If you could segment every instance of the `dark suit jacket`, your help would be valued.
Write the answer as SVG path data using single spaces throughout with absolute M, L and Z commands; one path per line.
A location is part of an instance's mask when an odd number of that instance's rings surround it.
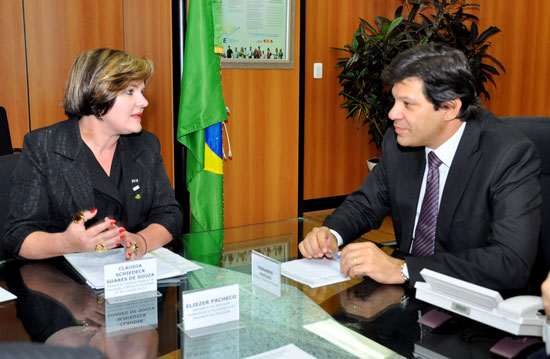
M 13 184 L 9 205 L 10 209 L 5 227 L 4 249 L 7 255 L 18 255 L 23 240 L 34 231 L 63 232 L 77 212 L 94 208 L 94 195 L 86 158 L 85 144 L 81 139 L 77 118 L 72 118 L 65 121 L 28 133 L 24 140 L 24 148 L 12 178 Z M 124 180 L 129 182 L 124 184 L 128 222 L 124 227 L 131 232 L 137 232 L 152 223 L 157 223 L 165 227 L 175 238 L 180 235 L 183 220 L 181 207 L 175 199 L 173 190 L 166 173 L 160 153 L 160 144 L 156 136 L 146 131 L 137 134 L 120 136 L 118 144 Z M 140 187 L 137 191 L 132 190 L 136 185 Z
M 421 279 L 420 269 L 427 268 L 493 289 L 512 289 L 524 287 L 527 283 L 536 253 L 540 226 L 540 211 L 541 201 L 539 175 L 540 169 L 540 160 L 534 145 L 519 132 L 507 126 L 488 111 L 482 111 L 478 118 L 468 121 L 451 166 L 442 196 L 437 223 L 434 255 L 423 257 L 405 256 L 412 284 Z M 425 164 L 425 147 L 409 148 L 399 146 L 394 132 L 391 128 L 384 138 L 381 161 L 366 178 L 360 189 L 350 194 L 339 208 L 325 220 L 325 225 L 336 231 L 343 237 L 344 243 L 348 243 L 368 231 L 379 227 L 384 217 L 391 212 L 397 242 L 400 250 L 409 253 L 413 232 L 415 216 Z

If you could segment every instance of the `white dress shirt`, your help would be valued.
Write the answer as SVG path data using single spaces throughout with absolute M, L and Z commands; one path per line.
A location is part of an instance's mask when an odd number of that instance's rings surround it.
M 451 165 L 465 128 L 467 122 L 463 122 L 458 130 L 445 142 L 435 150 L 427 147 L 425 147 L 426 164 L 422 181 L 415 219 L 415 223 L 413 231 L 413 238 L 416 228 L 416 227 L 420 213 L 423 199 L 425 194 L 428 169 L 428 161 L 427 157 L 430 151 L 434 151 L 442 163 L 439 167 L 439 177 L 440 181 L 439 188 L 439 194 L 438 205 L 439 205 L 449 171 Z M 334 234 L 338 242 L 338 246 L 343 245 L 343 240 L 339 233 L 331 229 L 330 230 L 332 234 Z

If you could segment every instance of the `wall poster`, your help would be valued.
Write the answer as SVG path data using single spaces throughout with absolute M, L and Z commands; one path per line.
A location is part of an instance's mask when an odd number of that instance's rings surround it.
M 221 60 L 223 68 L 293 68 L 294 8 L 294 0 L 222 0 L 223 44 L 225 52 Z

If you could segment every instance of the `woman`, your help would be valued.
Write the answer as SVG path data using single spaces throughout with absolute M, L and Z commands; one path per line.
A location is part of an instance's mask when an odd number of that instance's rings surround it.
M 163 246 L 180 234 L 182 223 L 182 210 L 175 198 L 160 155 L 160 144 L 155 135 L 142 130 L 141 116 L 148 103 L 143 94 L 146 84 L 153 72 L 153 65 L 150 59 L 134 57 L 119 50 L 93 49 L 81 53 L 74 61 L 67 80 L 63 104 L 68 120 L 28 133 L 24 140 L 24 148 L 13 176 L 13 186 L 10 198 L 10 211 L 5 225 L 4 247 L 12 256 L 30 259 L 42 259 L 74 252 L 102 251 L 124 245 L 126 259 L 140 258 L 149 250 Z

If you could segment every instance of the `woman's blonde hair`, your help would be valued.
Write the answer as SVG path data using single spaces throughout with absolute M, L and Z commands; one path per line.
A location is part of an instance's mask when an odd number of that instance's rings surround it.
M 146 84 L 153 72 L 153 62 L 148 58 L 138 58 L 119 50 L 109 49 L 91 49 L 83 52 L 77 56 L 72 65 L 65 87 L 65 93 L 63 103 L 66 115 L 80 117 L 88 115 L 103 116 L 111 109 L 119 93 L 134 84 L 142 81 Z

